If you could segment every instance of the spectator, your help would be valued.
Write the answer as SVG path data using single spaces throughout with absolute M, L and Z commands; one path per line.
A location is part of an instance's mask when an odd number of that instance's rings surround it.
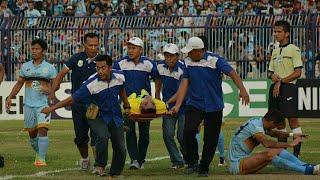
M 319 15 L 320 11 L 320 2 L 319 0 L 316 4 L 316 13 L 318 13 Z
M 202 9 L 200 15 L 206 15 L 213 14 L 214 11 L 212 9 L 209 5 L 210 5 L 208 0 L 204 0 L 203 2 Z
M 231 2 L 229 6 L 231 13 L 231 14 L 236 15 L 239 13 L 240 9 L 240 5 L 238 4 L 237 0 L 231 0 Z
M 43 6 L 43 0 L 32 0 L 34 3 L 34 8 L 38 10 L 38 11 L 42 11 L 41 10 Z
M 53 0 L 53 3 L 51 8 L 51 12 L 52 16 L 62 16 L 64 12 L 64 6 L 63 8 L 62 4 L 59 3 L 59 0 Z
M 299 1 L 295 1 L 293 7 L 292 14 L 300 14 L 298 15 L 302 14 L 305 14 L 305 12 L 301 5 L 301 2 Z
M 273 8 L 271 4 L 269 4 L 269 0 L 260 0 L 262 1 L 258 2 L 258 6 L 257 8 L 258 14 L 264 15 L 268 15 L 273 14 Z
M 43 5 L 41 11 L 40 11 L 42 16 L 51 16 L 51 11 L 49 5 L 47 1 L 45 1 L 41 4 Z
M 101 11 L 101 7 L 99 6 L 95 6 L 93 13 L 92 13 L 91 17 L 103 17 L 104 15 Z
M 61 3 L 64 8 L 65 10 L 69 4 L 70 5 L 72 4 L 68 2 L 70 1 L 69 0 L 62 0 L 62 2 Z
M 146 13 L 147 16 L 151 16 L 155 15 L 155 12 L 153 4 L 150 2 L 147 4 Z
M 283 13 L 283 9 L 281 7 L 280 0 L 276 0 L 274 1 L 273 10 L 273 14 L 276 15 L 282 15 Z
M 222 15 L 224 11 L 224 4 L 219 0 L 218 0 L 214 3 L 215 9 L 215 10 L 217 13 L 217 15 Z
M 114 16 L 115 15 L 111 6 L 108 6 L 104 12 L 105 15 L 108 16 Z
M 84 0 L 73 0 L 73 5 L 75 8 L 75 16 L 81 17 L 86 16 L 87 12 Z
M 72 5 L 68 5 L 64 12 L 64 16 L 70 16 L 71 17 L 75 15 L 75 13 L 74 9 Z
M 17 0 L 16 4 L 15 8 L 16 6 L 15 11 L 14 9 L 15 15 L 16 15 L 20 17 L 24 16 L 24 11 L 28 8 L 28 4 L 23 0 Z
M 29 1 L 28 4 L 28 8 L 25 12 L 25 17 L 28 17 L 27 27 L 30 28 L 34 28 L 36 27 L 38 23 L 38 19 L 37 18 L 41 16 L 40 12 L 36 9 L 34 7 L 34 3 L 33 1 Z
M 256 13 L 253 8 L 253 3 L 252 2 L 248 2 L 247 6 L 244 12 L 244 15 L 252 15 L 252 16 L 256 15 Z
M 14 15 L 10 9 L 8 7 L 8 1 L 6 0 L 2 0 L 0 7 L 0 18 L 4 18 L 2 17 L 6 18 L 13 17 Z

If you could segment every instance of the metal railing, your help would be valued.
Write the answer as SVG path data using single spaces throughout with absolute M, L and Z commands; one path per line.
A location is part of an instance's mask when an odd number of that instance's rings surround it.
M 163 46 L 168 43 L 175 43 L 181 48 L 185 46 L 187 39 L 193 36 L 205 35 L 208 39 L 208 50 L 215 52 L 229 60 L 231 64 L 243 78 L 265 78 L 269 59 L 272 51 L 275 45 L 275 41 L 273 37 L 273 26 L 275 22 L 280 19 L 287 19 L 291 24 L 291 42 L 301 48 L 303 57 L 305 61 L 305 72 L 307 78 L 313 78 L 319 76 L 318 65 L 314 61 L 316 53 L 319 53 L 320 41 L 320 19 L 318 14 L 307 15 L 269 16 L 191 16 L 187 17 L 173 16 L 168 17 L 164 16 L 152 16 L 146 17 L 128 16 L 106 17 L 60 17 L 50 18 L 46 17 L 34 18 L 22 18 L 0 19 L 0 34 L 1 40 L 0 45 L 2 62 L 5 62 L 7 73 L 7 80 L 15 80 L 20 65 L 27 60 L 31 59 L 30 46 L 31 40 L 37 37 L 45 39 L 48 43 L 47 60 L 55 64 L 58 70 L 60 70 L 64 62 L 68 60 L 72 55 L 83 50 L 83 45 L 82 45 L 84 34 L 88 32 L 97 32 L 100 36 L 100 53 L 109 53 L 115 60 L 127 54 L 127 43 L 131 36 L 138 36 L 145 42 L 144 54 L 155 60 L 159 60 L 163 58 L 161 51 Z M 183 53 L 180 58 L 184 58 Z M 3 37 L 7 38 L 6 42 Z M 65 80 L 69 80 L 68 76 Z

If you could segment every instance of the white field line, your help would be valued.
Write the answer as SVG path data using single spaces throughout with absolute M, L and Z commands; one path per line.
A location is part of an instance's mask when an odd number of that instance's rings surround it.
M 1 175 L 0 180 L 6 180 L 16 178 L 36 177 L 40 177 L 45 176 L 49 174 L 64 172 L 68 171 L 72 171 L 79 170 L 79 168 L 67 168 L 65 169 L 60 169 L 48 171 L 41 171 L 33 174 L 27 175 L 10 175 L 2 176 Z M 158 157 L 151 159 L 146 159 L 147 162 L 158 161 L 166 159 L 169 159 L 169 156 L 161 156 L 163 157 Z M 130 164 L 130 161 L 126 161 L 126 164 Z M 110 164 L 108 164 L 107 167 L 110 167 Z
M 79 170 L 79 168 L 68 168 L 64 169 L 60 169 L 48 171 L 41 171 L 33 174 L 27 175 L 10 175 L 2 176 L 1 175 L 0 180 L 7 180 L 15 178 L 33 177 L 41 177 L 50 174 L 64 172 L 68 171 L 72 171 Z M 169 156 L 161 156 L 163 157 L 158 157 L 151 159 L 146 159 L 147 162 L 158 161 L 166 159 L 169 159 Z M 320 153 L 320 151 L 309 151 L 305 153 L 318 154 Z M 130 161 L 126 161 L 126 164 L 130 164 Z M 107 167 L 110 167 L 110 164 L 108 164 Z M 300 152 L 303 153 L 303 152 L 304 151 Z M 217 151 L 216 154 L 218 153 Z

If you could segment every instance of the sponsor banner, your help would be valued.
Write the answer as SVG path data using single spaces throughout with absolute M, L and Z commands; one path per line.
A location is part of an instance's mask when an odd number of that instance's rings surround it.
M 23 119 L 23 109 L 24 91 L 24 87 L 22 87 L 16 97 L 12 98 L 12 105 L 10 109 L 10 111 L 6 111 L 5 104 L 5 100 L 6 98 L 10 93 L 16 82 L 2 82 L 1 86 L 0 87 L 0 120 L 4 120 Z M 68 83 L 61 83 L 60 88 L 56 93 L 57 100 L 61 100 L 69 96 L 71 91 L 71 83 L 67 82 Z M 70 107 L 65 107 L 67 108 L 61 108 L 52 113 L 52 119 L 71 118 L 71 112 Z
M 319 118 L 320 116 L 320 79 L 312 79 L 308 80 L 304 79 L 300 79 L 297 81 L 298 91 L 298 109 L 299 117 L 314 118 Z
M 263 116 L 267 112 L 268 106 L 268 89 L 271 82 L 268 80 L 247 80 L 243 82 L 249 94 L 251 103 L 247 106 L 242 105 L 242 103 L 239 99 L 239 91 L 235 84 L 230 80 L 225 80 L 222 84 L 224 95 L 225 108 L 224 109 L 224 116 L 231 118 L 244 117 Z M 319 92 L 320 80 L 298 80 L 299 92 L 299 105 L 298 103 L 300 117 L 320 117 L 319 109 L 320 107 L 320 99 Z M 24 88 L 22 88 L 17 96 L 13 100 L 12 107 L 9 112 L 5 112 L 5 99 L 9 94 L 15 82 L 3 82 L 0 87 L 0 120 L 17 119 L 23 119 L 23 104 Z M 70 95 L 71 82 L 67 82 L 60 85 L 60 89 L 56 93 L 57 100 L 62 100 Z M 71 111 L 69 106 L 65 108 L 61 108 L 55 111 L 52 115 L 52 119 L 67 119 L 71 118 Z M 154 87 L 152 90 L 154 95 Z

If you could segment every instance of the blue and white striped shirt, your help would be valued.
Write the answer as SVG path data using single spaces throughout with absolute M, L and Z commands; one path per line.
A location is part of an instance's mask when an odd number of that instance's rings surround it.
M 102 120 L 107 124 L 113 119 L 117 127 L 121 126 L 123 123 L 123 119 L 120 105 L 119 100 L 119 95 L 121 90 L 124 86 L 125 78 L 123 72 L 115 70 L 112 70 L 112 78 L 110 82 L 105 81 L 101 80 L 97 73 L 93 75 L 86 81 L 83 84 L 72 96 L 72 97 L 75 102 L 82 101 L 88 99 L 99 107 L 99 116 L 98 118 Z
M 204 56 L 200 61 L 193 61 L 188 56 L 185 60 L 186 69 L 184 73 L 183 78 L 187 78 L 189 81 L 187 104 L 193 106 L 198 109 L 202 111 L 209 112 L 213 112 L 223 110 L 224 106 L 223 100 L 222 83 L 222 73 L 229 74 L 233 70 L 231 66 L 227 63 L 225 59 L 211 52 L 207 51 Z
M 117 61 L 113 64 L 113 68 L 118 70 L 122 70 L 125 76 L 126 81 L 125 86 L 126 93 L 128 96 L 134 93 L 140 94 L 141 90 L 144 89 L 150 94 L 151 94 L 151 90 L 150 77 L 154 79 L 158 79 L 158 74 L 156 66 L 156 64 L 148 58 L 144 56 L 141 56 L 138 64 L 137 65 L 127 56 Z
M 164 102 L 168 101 L 177 91 L 181 82 L 183 74 L 185 70 L 185 67 L 184 62 L 178 60 L 174 67 L 172 72 L 170 72 L 169 68 L 165 61 L 162 61 L 157 64 L 157 69 L 159 73 L 161 82 L 162 82 L 162 98 Z M 184 107 L 185 103 L 184 102 L 179 111 L 179 114 L 184 114 L 185 107 L 184 109 Z M 169 104 L 169 106 L 170 109 L 176 104 L 174 103 Z

